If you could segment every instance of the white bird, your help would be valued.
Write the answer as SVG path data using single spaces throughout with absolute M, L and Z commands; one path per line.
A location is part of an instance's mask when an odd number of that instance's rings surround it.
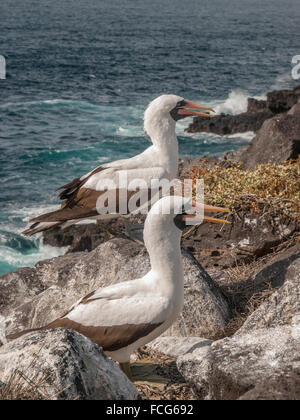
M 150 103 L 144 115 L 144 127 L 151 140 L 153 145 L 140 154 L 132 158 L 116 161 L 100 166 L 89 173 L 59 188 L 63 190 L 59 195 L 60 199 L 65 200 L 60 209 L 40 216 L 31 220 L 32 225 L 22 233 L 29 236 L 39 232 L 44 231 L 56 226 L 65 227 L 86 219 L 96 219 L 100 220 L 115 217 L 121 212 L 117 202 L 115 210 L 105 214 L 107 203 L 98 204 L 100 200 L 109 190 L 118 197 L 121 193 L 120 181 L 126 177 L 128 186 L 132 181 L 142 179 L 146 184 L 146 188 L 150 188 L 151 180 L 155 179 L 159 181 L 165 179 L 171 181 L 177 177 L 179 153 L 178 148 L 178 143 L 175 131 L 176 122 L 183 118 L 195 115 L 199 116 L 211 117 L 210 113 L 205 113 L 193 110 L 198 109 L 214 112 L 211 108 L 201 106 L 175 95 L 162 95 Z M 131 189 L 126 185 L 125 211 L 121 214 L 130 215 L 129 199 L 137 192 L 136 186 Z M 107 181 L 111 181 L 113 187 L 107 186 Z M 148 204 L 148 196 L 147 194 L 146 204 Z M 144 203 L 140 203 L 142 208 Z
M 130 367 L 129 362 L 131 354 L 140 347 L 158 337 L 172 325 L 182 310 L 184 298 L 184 278 L 180 244 L 181 232 L 184 228 L 188 219 L 192 218 L 199 223 L 205 220 L 223 223 L 223 220 L 210 218 L 199 218 L 198 214 L 187 215 L 184 211 L 200 206 L 186 198 L 175 196 L 161 198 L 153 207 L 146 219 L 144 230 L 144 241 L 150 257 L 151 269 L 144 277 L 98 289 L 77 302 L 65 315 L 46 326 L 35 330 L 25 331 L 8 337 L 8 339 L 14 339 L 31 331 L 59 328 L 66 328 L 75 330 L 93 341 L 104 349 L 105 353 L 114 360 L 119 362 L 124 372 L 130 377 Z M 201 205 L 205 212 L 222 211 L 227 212 L 230 210 L 209 206 Z

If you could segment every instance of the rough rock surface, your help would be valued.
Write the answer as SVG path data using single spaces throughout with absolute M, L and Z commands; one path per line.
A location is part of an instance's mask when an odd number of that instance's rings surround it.
M 248 392 L 239 399 L 245 401 L 300 401 L 300 369 L 293 369 L 295 370 L 286 371 L 265 380 L 259 383 L 255 388 Z
M 285 401 L 300 401 L 300 369 L 295 369 L 293 370 L 283 372 L 265 380 L 260 383 L 253 389 L 242 396 L 239 400 L 251 400 L 256 401 L 260 400 Z
M 273 251 L 273 248 L 286 241 L 294 234 L 297 229 L 296 224 L 289 220 L 282 221 L 274 219 L 272 224 L 267 219 L 244 213 L 240 213 L 231 218 L 232 225 L 219 227 L 221 226 L 210 224 L 204 224 L 193 231 L 193 233 L 183 240 L 184 245 L 189 249 L 205 269 L 225 269 L 229 267 L 234 266 L 238 263 L 247 263 L 252 260 L 266 255 Z M 55 230 L 48 233 L 49 237 L 55 240 L 54 246 L 64 246 L 67 242 L 70 247 L 70 253 L 76 248 L 79 252 L 78 245 L 86 244 L 86 231 L 79 225 L 75 225 L 59 233 Z M 92 250 L 96 247 L 99 242 L 103 242 L 103 233 L 97 225 L 89 225 L 89 231 L 91 238 L 94 238 L 92 245 Z M 181 159 L 182 170 L 190 171 L 194 165 L 199 164 L 199 159 Z M 117 232 L 122 232 L 123 226 L 121 222 L 117 225 L 115 221 L 112 226 L 108 224 L 108 227 Z M 215 160 L 209 159 L 201 159 L 200 165 L 213 165 Z
M 210 119 L 208 119 L 201 117 L 196 117 L 186 130 L 187 132 L 192 133 L 204 132 L 217 134 L 220 135 L 227 135 L 239 133 L 250 132 L 257 132 L 262 126 L 264 122 L 268 119 L 272 118 L 274 114 L 268 110 L 254 113 L 244 113 L 237 115 L 228 115 L 222 114 Z
M 209 398 L 215 400 L 224 400 L 237 399 L 252 389 L 259 383 L 287 369 L 292 370 L 299 368 L 299 353 L 300 339 L 294 339 L 292 335 L 291 327 L 287 326 L 282 327 L 263 329 L 253 331 L 249 334 L 239 335 L 221 340 L 212 344 L 209 354 L 210 363 L 209 386 Z
M 193 352 L 196 348 L 201 348 L 204 346 L 209 345 L 213 342 L 199 337 L 178 337 L 166 336 L 164 337 L 159 337 L 155 340 L 149 343 L 146 347 L 156 352 L 162 353 L 169 356 L 174 357 L 182 356 L 184 354 Z
M 267 328 L 271 328 L 283 326 L 290 326 L 295 337 L 300 335 L 300 247 L 297 245 L 281 256 L 277 257 L 258 273 L 254 277 L 253 281 L 259 284 L 262 282 L 269 282 L 273 287 L 282 284 L 284 285 L 277 291 L 266 301 L 247 319 L 245 323 L 235 335 L 242 335 L 258 329 Z
M 248 98 L 248 103 L 247 112 L 253 114 L 264 111 L 270 111 L 268 110 L 267 101 L 265 100 L 258 100 L 254 98 Z
M 200 342 L 188 352 L 178 357 L 177 362 L 176 361 L 178 370 L 185 379 L 187 383 L 193 387 L 197 394 L 198 398 L 203 399 L 207 396 L 209 388 L 210 366 L 210 360 L 209 355 L 212 342 L 208 340 L 203 340 Z
M 254 169 L 258 164 L 267 163 L 279 163 L 288 160 L 297 158 L 300 154 L 300 118 L 296 115 L 283 115 L 281 116 L 277 116 L 266 121 L 253 140 L 250 145 L 240 158 L 241 161 L 246 169 Z
M 29 387 L 32 382 L 41 384 L 37 389 L 46 399 L 57 400 L 72 400 L 76 399 L 85 400 L 116 400 L 139 399 L 137 390 L 115 363 L 105 356 L 102 349 L 81 335 L 69 330 L 58 329 L 49 331 L 31 333 L 11 342 L 0 348 L 0 378 L 2 382 L 7 383 L 14 373 L 20 372 L 24 380 L 24 387 Z
M 251 131 L 257 132 L 262 126 L 265 121 L 279 114 L 282 114 L 290 110 L 295 106 L 300 98 L 300 85 L 291 90 L 283 90 L 270 92 L 267 97 L 267 100 L 259 100 L 252 98 L 248 98 L 248 107 L 247 112 L 237 115 L 229 115 L 221 114 L 212 119 L 209 119 L 201 117 L 194 118 L 193 123 L 185 130 L 191 133 L 202 132 L 207 132 L 222 135 L 226 135 Z M 294 111 L 290 113 L 294 116 Z
M 288 113 L 288 115 L 300 115 L 300 98 L 298 102 L 298 103 L 292 107 Z
M 286 112 L 292 108 L 298 101 L 300 97 L 300 86 L 296 86 L 293 90 L 283 90 L 275 91 L 268 93 L 267 98 L 267 106 L 273 113 L 277 114 Z
M 177 367 L 186 380 L 199 392 L 199 397 L 212 400 L 245 399 L 296 399 L 300 392 L 292 388 L 299 385 L 300 362 L 299 358 L 300 340 L 300 263 L 299 246 L 296 246 L 276 257 L 261 271 L 256 274 L 258 283 L 265 281 L 281 287 L 266 300 L 248 319 L 241 329 L 232 337 L 213 342 L 203 350 L 198 348 L 178 358 Z
M 62 315 L 80 298 L 100 287 L 104 287 L 111 284 L 138 278 L 147 273 L 150 268 L 149 256 L 143 246 L 124 238 L 116 238 L 101 245 L 90 253 L 76 253 L 41 262 L 31 269 L 22 269 L 0 277 L 0 313 L 7 318 L 7 333 L 43 326 Z M 199 336 L 210 338 L 217 334 L 224 328 L 229 317 L 229 308 L 225 298 L 207 273 L 190 254 L 184 251 L 185 295 L 185 304 L 182 314 L 166 335 L 185 336 Z
M 87 251 L 91 251 L 105 241 L 107 235 L 95 224 L 94 223 L 90 224 L 74 225 L 65 229 L 55 228 L 50 230 L 43 233 L 43 240 L 44 244 L 49 245 L 56 247 L 65 247 L 69 246 L 68 253 Z
M 205 268 L 226 269 L 239 264 L 247 263 L 273 252 L 274 248 L 291 237 L 297 229 L 296 224 L 288 219 L 284 222 L 277 220 L 273 220 L 272 226 L 269 220 L 258 215 L 249 215 L 241 212 L 238 214 L 232 215 L 230 219 L 231 224 L 222 226 L 215 224 L 202 224 L 193 231 L 184 242 L 185 246 L 192 252 Z

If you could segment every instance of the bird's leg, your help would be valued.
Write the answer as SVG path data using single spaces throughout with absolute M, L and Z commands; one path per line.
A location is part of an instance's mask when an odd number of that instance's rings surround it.
M 120 367 L 120 368 L 126 375 L 131 382 L 132 380 L 132 375 L 131 371 L 130 362 L 125 362 L 127 363 L 119 363 Z
M 142 224 L 132 224 L 128 218 L 124 218 L 125 234 L 127 237 L 134 241 L 138 243 L 144 244 L 143 235 L 144 225 Z

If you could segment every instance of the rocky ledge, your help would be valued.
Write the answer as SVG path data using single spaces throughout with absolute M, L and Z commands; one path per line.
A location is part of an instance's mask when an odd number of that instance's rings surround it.
M 217 267 L 210 266 L 205 270 L 186 247 L 183 248 L 185 283 L 185 305 L 181 316 L 171 329 L 136 356 L 134 367 L 136 390 L 114 363 L 106 358 L 101 349 L 77 333 L 61 330 L 32 333 L 0 347 L 0 399 L 110 399 L 163 398 L 208 399 L 233 399 L 246 398 L 284 399 L 300 397 L 293 387 L 299 384 L 298 352 L 300 343 L 300 245 L 296 244 L 275 254 L 271 244 L 280 241 L 280 231 L 277 238 L 256 237 L 258 246 L 251 251 L 261 253 L 265 256 L 257 259 L 254 265 L 243 262 L 247 269 L 239 271 L 237 266 L 224 270 L 225 263 L 230 265 L 228 256 L 224 258 L 224 262 Z M 34 268 L 23 268 L 0 277 L 0 313 L 5 317 L 7 333 L 42 326 L 61 315 L 79 298 L 96 288 L 136 278 L 148 271 L 150 263 L 144 246 L 127 239 L 121 235 L 100 244 L 91 251 L 73 252 L 60 257 L 38 263 Z M 193 234 L 216 237 L 227 244 L 229 232 L 208 231 L 204 224 L 201 231 Z M 233 234 L 232 243 L 248 235 L 251 244 L 251 227 L 260 222 L 251 223 L 251 218 L 245 232 Z M 220 255 L 210 255 L 210 261 L 220 261 Z M 94 229 L 94 233 L 100 230 L 98 226 L 92 225 Z M 78 232 L 73 233 L 77 244 Z M 282 385 L 276 388 L 276 381 Z M 83 228 L 74 226 L 74 230 Z
M 252 131 L 256 132 L 261 128 L 265 121 L 281 114 L 288 112 L 297 104 L 300 99 L 300 85 L 291 90 L 283 90 L 270 92 L 267 96 L 267 100 L 257 100 L 253 98 L 248 98 L 248 108 L 246 112 L 238 115 L 230 115 L 222 114 L 212 119 L 207 119 L 200 117 L 196 117 L 186 130 L 188 133 L 197 133 L 201 132 L 212 133 L 220 135 L 227 135 Z
M 249 113 L 262 115 L 272 112 L 272 116 L 265 121 L 250 146 L 220 158 L 182 159 L 180 165 L 180 177 L 203 177 L 206 181 L 206 196 L 212 204 L 229 206 L 233 211 L 229 218 L 231 225 L 204 224 L 184 232 L 182 252 L 184 261 L 185 303 L 181 316 L 165 335 L 138 352 L 133 358 L 134 385 L 128 381 L 116 364 L 107 358 L 99 347 L 75 332 L 62 330 L 32 333 L 9 343 L 5 342 L 2 329 L 5 320 L 7 334 L 42 326 L 64 314 L 73 303 L 96 288 L 140 277 L 149 270 L 150 262 L 144 246 L 125 238 L 122 219 L 103 224 L 76 225 L 64 230 L 54 229 L 44 234 L 44 242 L 54 246 L 69 247 L 65 256 L 39 262 L 34 268 L 22 268 L 0 277 L 0 399 L 139 399 L 199 399 L 222 400 L 269 399 L 273 400 L 300 399 L 300 367 L 299 362 L 300 326 L 299 157 L 300 127 L 299 122 L 300 102 L 295 101 L 300 93 L 300 87 L 290 91 L 270 93 L 267 103 L 249 100 Z

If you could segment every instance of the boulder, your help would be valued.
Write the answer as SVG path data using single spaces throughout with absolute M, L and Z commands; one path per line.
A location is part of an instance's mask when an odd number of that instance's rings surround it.
M 71 253 L 88 251 L 89 252 L 93 250 L 103 243 L 110 239 L 113 235 L 122 234 L 124 233 L 124 223 L 121 217 L 99 223 L 76 224 L 64 229 L 58 228 L 54 228 L 47 231 L 43 232 L 43 240 L 44 244 L 56 247 L 69 247 L 66 253 Z M 138 220 L 138 216 L 135 216 L 134 219 Z
M 248 98 L 248 102 L 247 113 L 254 114 L 264 111 L 270 111 L 268 110 L 267 101 L 265 100 L 258 100 L 254 98 Z
M 298 103 L 292 107 L 288 113 L 288 115 L 300 115 L 300 98 L 298 102 Z
M 19 389 L 21 383 L 23 392 L 27 391 L 27 396 L 32 392 L 32 399 L 65 400 L 136 400 L 139 396 L 137 390 L 115 363 L 106 357 L 102 349 L 81 335 L 73 331 L 61 329 L 31 333 L 0 347 L 0 381 L 9 384 L 12 396 Z M 16 383 L 10 383 L 13 377 Z
M 229 218 L 231 225 L 222 225 L 205 223 L 195 228 L 193 232 L 184 239 L 183 243 L 195 256 L 205 269 L 225 269 L 236 266 L 236 264 L 244 264 L 272 253 L 277 246 L 291 238 L 297 230 L 297 224 L 291 220 L 270 219 L 256 214 L 248 214 L 240 211 L 238 214 L 234 214 Z
M 275 91 L 268 93 L 267 98 L 267 108 L 275 114 L 283 113 L 289 111 L 298 101 L 300 97 L 300 88 L 299 86 L 291 90 L 283 90 Z
M 198 337 L 179 337 L 166 336 L 162 337 L 159 337 L 148 344 L 146 347 L 153 351 L 157 352 L 162 353 L 171 357 L 178 357 L 188 353 L 192 353 L 195 349 L 203 347 L 212 343 L 212 341 L 208 340 Z
M 241 161 L 246 169 L 255 169 L 258 164 L 267 163 L 279 163 L 293 159 L 297 159 L 300 154 L 300 118 L 296 115 L 281 115 L 267 120 L 252 141 L 250 145 L 240 158 Z
M 242 334 L 213 343 L 210 349 L 208 357 L 210 365 L 209 376 L 208 380 L 209 386 L 209 398 L 213 400 L 236 400 L 252 389 L 258 384 L 266 380 L 275 375 L 280 375 L 287 370 L 293 370 L 299 368 L 299 347 L 300 343 L 299 339 L 294 339 L 291 332 L 291 327 L 287 326 L 255 330 L 248 334 Z
M 101 245 L 91 252 L 69 254 L 64 256 L 41 262 L 31 269 L 22 269 L 12 272 L 0 277 L 0 313 L 7 319 L 7 334 L 46 325 L 55 319 L 61 316 L 79 299 L 97 288 L 120 282 L 138 278 L 146 274 L 150 268 L 150 261 L 145 247 L 127 239 L 119 237 L 111 240 Z M 184 336 L 201 336 L 205 338 L 211 338 L 223 330 L 230 316 L 228 304 L 226 299 L 207 273 L 188 252 L 183 251 L 183 257 L 185 280 L 185 304 L 182 314 L 168 332 L 167 335 Z
M 69 246 L 68 253 L 77 252 L 87 251 L 91 251 L 105 241 L 106 236 L 97 225 L 98 224 L 84 224 L 74 225 L 69 227 L 65 229 L 56 228 L 43 232 L 43 240 L 44 244 L 49 245 L 56 247 L 65 247 Z
M 292 328 L 292 333 L 295 337 L 300 336 L 300 246 L 296 245 L 285 253 L 275 258 L 256 274 L 252 279 L 257 288 L 263 284 L 268 284 L 273 287 L 277 287 L 283 285 L 250 316 L 242 327 L 235 335 L 244 335 L 260 329 L 273 328 L 284 326 L 288 326 Z
M 239 398 L 239 400 L 251 400 L 256 401 L 260 400 L 277 401 L 300 401 L 300 368 L 281 373 L 265 380 L 256 385 L 256 387 Z
M 198 117 L 194 118 L 193 123 L 189 125 L 186 131 L 190 133 L 196 133 L 200 132 L 213 133 L 221 136 L 247 132 L 257 132 L 262 126 L 265 121 L 273 117 L 273 113 L 267 110 L 254 113 L 244 113 L 237 115 L 228 115 L 222 114 L 213 118 L 207 119 L 202 117 Z
M 251 315 L 239 331 L 232 337 L 213 342 L 202 351 L 197 348 L 177 359 L 177 365 L 180 372 L 200 393 L 201 398 L 216 400 L 243 399 L 254 399 L 260 395 L 259 399 L 285 399 L 288 395 L 296 399 L 297 393 L 293 388 L 293 384 L 298 384 L 300 368 L 299 359 L 300 337 L 300 264 L 299 247 L 295 246 L 281 255 L 274 258 L 265 268 L 265 274 L 258 273 L 264 280 L 283 285 Z
M 197 395 L 198 399 L 204 399 L 207 395 L 209 391 L 210 365 L 210 360 L 209 355 L 212 342 L 208 340 L 201 340 L 187 352 L 184 354 L 178 357 L 177 362 L 176 362 L 178 370 L 184 378 L 187 383 L 192 387 Z

